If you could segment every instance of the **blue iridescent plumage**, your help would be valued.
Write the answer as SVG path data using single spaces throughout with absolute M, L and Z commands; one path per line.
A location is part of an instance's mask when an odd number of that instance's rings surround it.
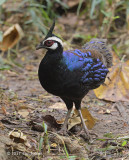
M 94 58 L 94 55 L 92 58 L 92 53 L 90 51 L 82 50 L 74 49 L 76 50 L 72 50 L 64 51 L 63 54 L 63 60 L 62 62 L 66 64 L 68 70 L 72 72 L 79 70 L 82 76 L 81 75 L 80 82 L 81 82 L 86 85 L 90 85 L 88 87 L 89 90 L 90 88 L 92 89 L 104 82 L 105 79 L 108 72 L 108 70 L 105 65 L 101 62 L 99 58 Z M 89 43 L 93 44 L 93 41 Z M 91 84 L 91 88 L 90 86 Z
M 90 57 L 91 55 L 91 52 L 89 57 L 88 54 L 89 56 L 89 51 L 87 55 L 86 51 L 85 53 L 80 50 L 74 49 L 76 50 L 69 51 L 71 50 L 67 51 L 64 51 L 63 54 L 63 61 L 67 66 L 70 71 L 74 71 L 76 69 L 80 69 L 82 66 L 82 70 L 84 65 L 85 66 L 84 70 L 88 69 L 90 68 L 92 63 L 93 63 L 93 59 Z M 87 64 L 85 67 L 86 62 Z

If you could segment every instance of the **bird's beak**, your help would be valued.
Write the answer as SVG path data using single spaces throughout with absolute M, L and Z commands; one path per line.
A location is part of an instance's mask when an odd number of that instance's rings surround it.
M 41 43 L 36 46 L 36 50 L 43 48 L 45 48 L 45 46 Z

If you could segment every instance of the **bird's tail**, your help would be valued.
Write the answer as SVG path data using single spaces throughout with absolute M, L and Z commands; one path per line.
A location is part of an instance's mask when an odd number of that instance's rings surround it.
M 104 65 L 109 68 L 112 66 L 112 55 L 110 50 L 106 45 L 106 41 L 108 40 L 104 39 L 100 39 L 94 38 L 95 39 L 91 39 L 91 41 L 86 43 L 83 47 L 83 49 L 84 49 L 92 51 L 94 50 L 95 52 L 93 53 L 100 54 L 97 56 L 101 57 L 101 59 Z

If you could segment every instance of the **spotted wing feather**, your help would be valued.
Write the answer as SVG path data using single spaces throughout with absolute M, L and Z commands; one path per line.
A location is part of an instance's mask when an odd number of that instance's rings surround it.
M 106 42 L 108 40 L 104 39 L 99 39 L 95 38 L 93 39 L 89 42 L 86 43 L 83 47 L 83 49 L 87 50 L 91 52 L 92 52 L 92 56 L 95 57 L 99 57 L 99 58 L 107 68 L 110 68 L 112 65 L 112 55 L 110 49 L 107 47 Z
M 68 69 L 69 70 L 73 73 L 74 71 L 78 75 L 80 83 L 88 89 L 92 89 L 96 88 L 103 83 L 104 83 L 106 76 L 108 72 L 108 70 L 101 60 L 101 56 L 102 55 L 93 53 L 93 49 L 92 51 L 83 49 L 82 50 L 76 49 L 75 50 L 63 51 L 64 59 L 66 65 Z

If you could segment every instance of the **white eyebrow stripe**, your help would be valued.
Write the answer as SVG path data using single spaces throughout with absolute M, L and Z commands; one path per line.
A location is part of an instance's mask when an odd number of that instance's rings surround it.
M 58 46 L 57 42 L 56 44 L 55 42 L 51 47 L 47 47 L 53 50 L 55 50 Z
M 63 44 L 62 40 L 57 37 L 51 37 L 47 38 L 44 42 L 47 40 L 54 40 L 58 42 L 63 46 Z

